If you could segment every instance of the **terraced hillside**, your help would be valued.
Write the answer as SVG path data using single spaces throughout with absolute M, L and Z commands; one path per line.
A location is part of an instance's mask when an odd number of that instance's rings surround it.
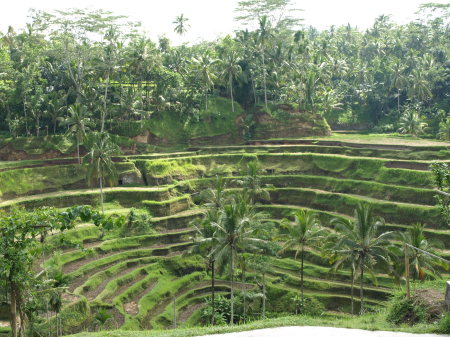
M 230 189 L 240 188 L 234 182 L 244 163 L 258 159 L 263 171 L 262 181 L 269 186 L 270 201 L 262 200 L 258 207 L 268 212 L 275 224 L 295 209 L 304 208 L 316 210 L 323 224 L 328 227 L 332 217 L 351 217 L 358 202 L 371 203 L 376 214 L 385 218 L 389 230 L 402 230 L 417 222 L 425 223 L 428 237 L 441 240 L 446 246 L 439 253 L 450 258 L 450 230 L 442 221 L 435 205 L 432 175 L 428 168 L 431 161 L 450 161 L 450 149 L 446 146 L 403 146 L 345 143 L 308 140 L 254 142 L 244 146 L 199 147 L 183 152 L 118 157 L 115 161 L 120 174 L 118 186 L 105 189 L 106 213 L 125 215 L 132 209 L 138 214 L 151 213 L 151 224 L 146 232 L 135 235 L 122 229 L 114 229 L 104 235 L 94 224 L 82 223 L 64 235 L 56 233 L 45 240 L 49 253 L 38 261 L 35 269 L 58 264 L 70 278 L 68 290 L 64 296 L 66 308 L 83 307 L 82 321 L 99 307 L 107 308 L 114 315 L 116 324 L 125 328 L 167 328 L 173 324 L 173 307 L 175 298 L 179 325 L 191 325 L 198 322 L 201 310 L 211 290 L 210 276 L 205 270 L 205 260 L 200 256 L 186 254 L 192 242 L 193 229 L 191 223 L 202 216 L 200 192 L 209 186 L 216 175 L 225 175 Z M 85 169 L 70 160 L 4 162 L 0 164 L 0 208 L 7 208 L 20 205 L 30 209 L 46 205 L 63 208 L 78 204 L 98 205 L 98 191 L 88 188 L 85 182 Z M 306 294 L 322 302 L 328 311 L 350 311 L 350 273 L 345 270 L 330 274 L 328 261 L 312 248 L 306 252 L 305 273 Z M 299 263 L 291 250 L 282 256 L 270 258 L 267 291 L 268 312 L 294 312 L 292 297 L 300 291 Z M 383 306 L 395 285 L 390 275 L 378 274 L 376 284 L 368 276 L 364 282 L 368 307 Z M 231 286 L 225 274 L 216 283 L 216 292 L 227 295 Z M 252 276 L 255 271 L 249 270 L 245 283 L 238 283 L 239 290 L 257 289 Z M 65 325 L 68 332 L 83 328 L 79 320 Z

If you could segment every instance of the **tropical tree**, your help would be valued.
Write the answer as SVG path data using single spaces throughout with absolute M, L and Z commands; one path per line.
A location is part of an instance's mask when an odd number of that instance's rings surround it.
M 87 177 L 88 182 L 91 186 L 98 182 L 100 190 L 100 200 L 102 215 L 104 213 L 103 198 L 104 200 L 103 191 L 103 186 L 107 183 L 112 186 L 117 183 L 117 173 L 115 164 L 112 160 L 112 156 L 115 155 L 120 154 L 120 149 L 113 141 L 108 133 L 93 132 L 89 137 L 87 144 L 89 151 L 83 159 L 83 163 L 88 166 Z
M 232 108 L 232 112 L 235 112 L 234 104 L 233 89 L 233 82 L 239 75 L 243 71 L 239 63 L 239 59 L 237 53 L 234 51 L 232 51 L 227 54 L 222 62 L 223 69 L 222 73 L 223 77 L 227 80 L 230 91 L 231 100 Z
M 93 318 L 94 320 L 94 325 L 98 327 L 100 331 L 102 329 L 108 321 L 112 320 L 113 317 L 112 316 L 105 308 L 99 308 L 97 312 L 94 316 Z
M 258 160 L 252 160 L 245 164 L 240 173 L 242 177 L 235 182 L 242 187 L 243 193 L 248 195 L 249 201 L 253 206 L 256 203 L 257 199 L 270 200 L 270 195 L 268 191 L 262 183 L 260 175 L 262 174 L 262 170 L 260 164 Z
M 216 59 L 213 59 L 208 51 L 204 51 L 199 57 L 194 59 L 194 63 L 196 66 L 198 75 L 203 83 L 203 91 L 205 99 L 205 110 L 209 109 L 208 108 L 208 92 L 213 85 L 214 87 L 214 83 L 216 76 L 213 68 L 217 61 Z
M 230 319 L 232 325 L 234 322 L 234 275 L 238 251 L 247 251 L 258 250 L 258 245 L 264 241 L 258 238 L 258 226 L 265 214 L 256 212 L 245 197 L 241 195 L 230 203 L 225 205 L 219 213 L 218 221 L 213 223 L 216 235 L 217 244 L 211 254 L 220 266 L 229 265 L 229 275 L 231 283 L 231 312 Z
M 200 253 L 201 255 L 206 257 L 208 269 L 211 269 L 211 325 L 215 325 L 215 269 L 216 271 L 215 262 L 215 258 L 212 253 L 217 244 L 217 241 L 215 235 L 215 227 L 212 225 L 217 222 L 219 213 L 217 209 L 212 208 L 207 210 L 201 222 L 194 225 L 195 235 L 193 239 L 194 244 L 190 250 L 191 253 Z
M 450 141 L 450 117 L 447 117 L 443 122 L 442 120 L 439 124 L 439 127 L 438 138 L 442 140 L 449 141 Z
M 266 78 L 267 76 L 266 63 L 266 59 L 265 55 L 268 41 L 272 34 L 271 28 L 271 24 L 269 18 L 265 15 L 259 19 L 258 39 L 258 43 L 260 51 L 262 70 L 261 68 L 263 79 L 264 97 L 265 107 L 268 108 L 267 95 L 267 82 Z
M 288 251 L 286 250 L 294 249 L 295 253 L 294 257 L 296 260 L 300 253 L 301 264 L 300 268 L 301 286 L 301 303 L 303 309 L 304 301 L 304 256 L 305 248 L 308 247 L 312 248 L 317 246 L 326 236 L 326 232 L 321 225 L 316 214 L 307 210 L 301 209 L 292 213 L 294 219 L 294 223 L 287 219 L 284 219 L 282 223 L 283 228 L 287 230 L 287 233 L 280 236 L 280 239 L 284 241 L 281 253 Z
M 183 13 L 176 17 L 176 18 L 174 22 L 173 23 L 175 26 L 174 31 L 181 36 L 181 35 L 185 34 L 189 25 L 187 22 L 189 21 L 189 19 L 185 17 Z
M 66 124 L 69 128 L 67 132 L 75 137 L 77 144 L 77 153 L 78 163 L 81 164 L 80 151 L 80 144 L 86 140 L 86 137 L 88 130 L 89 132 L 94 125 L 90 118 L 90 115 L 87 110 L 86 106 L 80 104 L 76 104 L 68 108 L 68 116 L 64 119 L 62 121 L 59 125 L 66 126 Z
M 428 123 L 424 122 L 424 117 L 420 115 L 417 109 L 413 107 L 408 107 L 405 111 L 400 118 L 399 124 L 400 124 L 399 132 L 403 134 L 409 134 L 413 136 L 418 136 L 425 132 L 425 127 L 426 129 Z
M 439 275 L 439 271 L 437 267 L 441 266 L 440 261 L 430 255 L 423 252 L 434 254 L 434 249 L 438 247 L 438 242 L 433 242 L 428 240 L 425 235 L 425 225 L 416 223 L 405 231 L 406 232 L 400 234 L 401 241 L 404 243 L 403 247 L 404 251 L 403 254 L 407 257 L 409 266 L 412 270 L 408 271 L 406 275 L 412 275 L 413 281 L 419 280 L 424 281 L 427 274 L 432 275 Z
M 344 221 L 341 219 L 334 219 L 332 222 L 336 231 L 339 235 L 336 244 L 336 252 L 341 255 L 349 254 L 355 257 L 357 267 L 360 273 L 360 313 L 364 313 L 364 296 L 363 283 L 365 270 L 373 275 L 373 268 L 378 263 L 388 263 L 390 256 L 389 248 L 393 245 L 390 239 L 392 238 L 392 232 L 380 232 L 384 224 L 384 219 L 380 217 L 374 216 L 371 206 L 368 204 L 359 203 L 355 211 L 355 215 L 353 221 Z

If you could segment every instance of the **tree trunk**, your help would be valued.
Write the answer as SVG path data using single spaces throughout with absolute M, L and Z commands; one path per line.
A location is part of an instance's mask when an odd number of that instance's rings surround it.
M 100 192 L 100 197 L 101 209 L 102 215 L 104 215 L 104 211 L 103 198 L 103 181 L 102 177 L 99 178 Z
M 231 75 L 230 77 L 230 88 L 231 98 L 232 112 L 234 113 L 235 111 L 234 106 L 233 91 L 233 83 Z
M 267 95 L 266 78 L 265 60 L 264 54 L 265 50 L 263 48 L 262 53 L 262 57 L 263 73 L 263 77 L 264 95 L 265 104 L 266 110 L 268 105 L 267 102 Z
M 215 313 L 215 260 L 212 260 L 211 264 L 212 266 L 212 281 L 211 279 L 212 285 L 212 310 L 211 325 L 215 326 L 214 325 Z
M 17 300 L 16 285 L 14 281 L 13 282 L 10 275 L 9 283 L 10 285 L 10 319 L 11 333 L 11 337 L 17 337 Z
M 101 126 L 101 132 L 104 132 L 105 121 L 107 112 L 107 97 L 109 84 L 109 80 L 110 74 L 109 69 L 108 72 L 107 77 L 105 85 L 104 102 L 104 107 L 102 115 Z
M 78 164 L 81 164 L 80 153 L 80 146 L 79 142 L 80 144 L 78 137 L 77 138 L 77 150 Z
M 303 312 L 304 300 L 304 247 L 302 244 L 301 257 L 301 302 L 302 310 Z
M 243 304 L 243 318 L 245 324 L 246 318 L 246 299 L 247 295 L 244 288 L 244 290 L 243 295 L 244 293 Z M 242 277 L 242 283 L 245 284 L 245 259 L 243 256 L 243 260 Z
M 265 314 L 266 310 L 266 292 L 265 277 L 265 273 L 263 273 L 263 305 L 262 316 L 263 320 L 266 316 Z
M 398 96 L 397 98 L 398 112 L 400 116 L 400 89 L 398 89 Z
M 354 282 L 354 270 L 352 266 L 351 271 L 351 276 L 352 280 L 351 289 L 351 314 L 354 315 Z
M 230 294 L 231 302 L 231 313 L 230 322 L 232 326 L 234 322 L 234 260 L 233 256 L 234 254 L 233 248 L 232 246 L 231 253 L 230 274 L 231 278 L 231 296 Z
M 364 268 L 364 255 L 361 259 L 360 266 L 361 270 L 360 281 L 360 314 L 361 316 L 364 312 L 364 297 L 363 286 Z
M 410 269 L 409 264 L 409 260 L 406 243 L 404 245 L 404 251 L 405 257 L 404 255 L 405 263 L 405 272 L 406 288 L 407 298 L 410 299 L 410 277 L 409 273 Z

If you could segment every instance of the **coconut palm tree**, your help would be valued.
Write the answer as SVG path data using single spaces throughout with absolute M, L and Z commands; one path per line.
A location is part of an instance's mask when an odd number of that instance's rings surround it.
M 295 249 L 295 254 L 294 258 L 296 259 L 300 253 L 301 265 L 300 269 L 301 283 L 301 305 L 304 306 L 304 257 L 305 247 L 314 247 L 326 237 L 326 232 L 321 225 L 315 213 L 301 209 L 292 213 L 294 219 L 294 223 L 287 219 L 282 220 L 282 227 L 287 230 L 287 234 L 283 234 L 279 237 L 285 242 L 280 252 L 284 252 L 290 249 Z
M 260 176 L 262 174 L 262 170 L 258 161 L 259 160 L 254 160 L 245 164 L 243 168 L 240 173 L 243 177 L 235 182 L 243 188 L 243 193 L 248 195 L 249 201 L 253 206 L 255 204 L 258 198 L 265 200 L 269 200 L 270 196 L 269 192 L 263 187 Z
M 254 208 L 250 205 L 245 195 L 240 195 L 230 203 L 224 206 L 220 212 L 217 222 L 212 224 L 215 229 L 217 244 L 211 254 L 221 267 L 229 264 L 229 275 L 231 283 L 231 320 L 232 325 L 234 322 L 234 276 L 236 259 L 238 251 L 258 251 L 258 246 L 265 241 L 258 238 L 258 226 L 265 215 L 261 213 L 256 212 Z
M 112 186 L 117 182 L 117 173 L 115 165 L 111 158 L 114 155 L 120 154 L 120 148 L 113 141 L 108 133 L 95 132 L 90 135 L 87 143 L 89 151 L 83 159 L 84 164 L 88 166 L 87 175 L 88 183 L 92 185 L 98 182 L 100 190 L 100 201 L 102 214 L 104 214 L 103 199 L 104 199 L 103 192 L 103 186 L 107 183 Z
M 81 164 L 80 151 L 80 144 L 86 139 L 86 135 L 88 131 L 90 131 L 94 124 L 90 119 L 90 115 L 87 110 L 87 107 L 83 105 L 77 103 L 68 108 L 68 116 L 59 123 L 63 126 L 69 126 L 68 133 L 74 136 L 76 140 L 77 144 L 77 153 L 78 163 Z
M 355 251 L 351 252 L 345 251 L 345 253 L 339 253 L 345 247 L 341 247 L 336 244 L 341 242 L 339 239 L 339 234 L 330 234 L 326 243 L 325 254 L 327 254 L 333 264 L 331 270 L 335 272 L 342 268 L 349 268 L 351 276 L 351 314 L 354 315 L 354 294 L 355 282 L 358 265 L 357 260 L 358 256 Z M 351 220 L 347 219 L 339 219 L 339 221 L 348 222 L 347 226 L 351 226 Z
M 189 26 L 190 25 L 186 23 L 190 20 L 189 19 L 185 17 L 183 13 L 176 17 L 176 18 L 174 22 L 173 23 L 175 26 L 174 31 L 181 36 L 182 35 L 186 33 L 187 29 Z
M 356 265 L 360 274 L 360 313 L 364 313 L 364 297 L 363 282 L 365 270 L 372 274 L 374 265 L 378 263 L 388 263 L 390 255 L 389 249 L 392 245 L 390 240 L 392 236 L 392 232 L 380 232 L 382 226 L 384 226 L 384 219 L 380 217 L 374 216 L 371 206 L 367 204 L 359 203 L 355 211 L 355 215 L 353 221 L 344 221 L 341 219 L 332 220 L 336 231 L 339 235 L 336 244 L 336 252 L 341 255 L 349 254 L 355 257 L 356 261 Z
M 267 91 L 266 76 L 267 78 L 266 69 L 266 62 L 265 55 L 266 51 L 267 43 L 272 34 L 271 27 L 271 23 L 268 17 L 264 15 L 259 19 L 258 38 L 258 42 L 260 51 L 262 66 L 263 81 L 264 93 L 264 99 L 266 109 L 267 107 Z
M 232 108 L 232 112 L 235 112 L 234 104 L 233 89 L 233 82 L 239 75 L 243 71 L 239 63 L 239 59 L 237 53 L 234 51 L 232 51 L 227 54 L 222 62 L 223 69 L 222 73 L 223 77 L 227 80 L 230 91 L 231 100 Z
M 443 245 L 439 242 L 432 242 L 427 239 L 425 235 L 425 225 L 417 223 L 407 229 L 404 233 L 400 233 L 400 238 L 403 243 L 403 254 L 405 257 L 406 265 L 402 265 L 401 263 L 395 264 L 404 270 L 405 270 L 405 276 L 407 284 L 407 288 L 409 289 L 409 275 L 412 275 L 414 281 L 419 280 L 424 281 L 427 274 L 432 275 L 440 275 L 439 270 L 436 268 L 441 265 L 440 261 L 433 257 L 434 249 Z M 430 255 L 425 253 L 424 252 L 430 253 Z M 406 270 L 407 267 L 410 270 Z
M 424 121 L 424 117 L 420 115 L 418 111 L 412 107 L 408 107 L 405 111 L 400 118 L 400 125 L 399 132 L 403 134 L 410 134 L 413 136 L 418 136 L 424 132 L 428 124 Z
M 195 233 L 193 239 L 194 245 L 190 248 L 190 253 L 198 253 L 206 257 L 208 267 L 211 271 L 211 307 L 212 311 L 211 318 L 211 325 L 215 324 L 214 317 L 215 319 L 215 258 L 212 253 L 217 244 L 217 241 L 215 235 L 215 229 L 212 224 L 217 222 L 219 213 L 217 209 L 208 209 L 204 215 L 203 219 L 198 224 L 194 224 Z
M 208 108 L 208 92 L 213 85 L 214 87 L 214 82 L 216 78 L 213 67 L 217 62 L 217 60 L 212 58 L 208 51 L 204 51 L 199 57 L 194 59 L 194 63 L 196 66 L 198 75 L 203 83 L 203 90 L 205 98 L 205 110 L 209 109 Z

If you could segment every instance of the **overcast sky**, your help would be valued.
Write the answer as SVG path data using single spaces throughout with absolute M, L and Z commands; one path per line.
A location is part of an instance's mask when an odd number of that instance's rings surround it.
M 180 39 L 173 31 L 174 26 L 172 23 L 177 15 L 182 13 L 189 18 L 190 27 L 188 33 L 181 38 L 181 42 L 194 42 L 202 40 L 211 40 L 234 31 L 238 27 L 233 19 L 234 15 L 233 10 L 239 0 L 78 0 L 74 1 L 60 0 L 7 0 L 7 5 L 2 6 L 0 13 L 0 31 L 5 32 L 10 24 L 16 29 L 23 27 L 28 20 L 28 10 L 32 8 L 40 10 L 51 11 L 57 9 L 78 8 L 101 9 L 128 16 L 133 20 L 142 22 L 144 28 L 153 39 L 161 35 L 166 35 L 175 43 L 180 43 Z M 375 18 L 382 14 L 391 15 L 394 22 L 403 23 L 413 20 L 419 5 L 426 2 L 448 3 L 450 1 L 428 0 L 293 0 L 297 7 L 304 10 L 298 14 L 304 19 L 305 24 L 321 29 L 327 28 L 332 25 L 345 25 L 349 23 L 362 29 L 371 26 Z

